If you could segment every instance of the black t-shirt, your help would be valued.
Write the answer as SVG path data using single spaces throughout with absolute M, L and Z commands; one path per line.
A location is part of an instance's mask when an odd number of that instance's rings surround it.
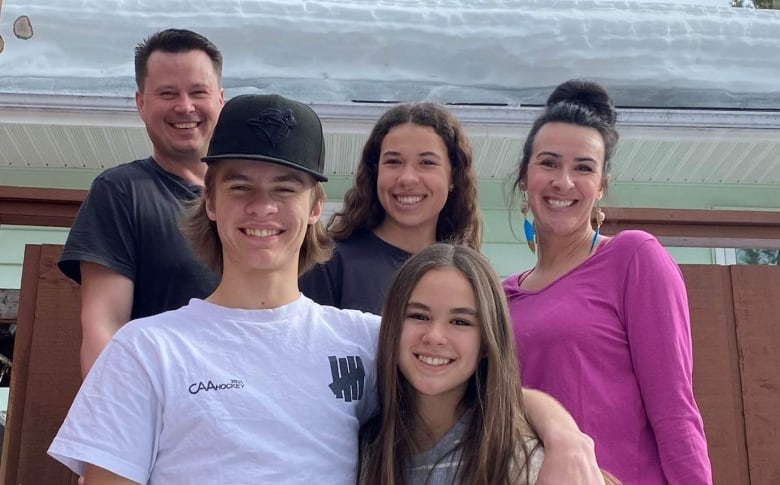
M 382 240 L 371 231 L 365 231 L 354 235 L 346 241 L 336 241 L 331 259 L 324 263 L 317 265 L 300 277 L 299 286 L 303 294 L 320 304 L 380 314 L 386 293 L 396 272 L 412 254 Z
M 139 318 L 178 308 L 186 304 L 191 297 L 204 298 L 216 288 L 218 278 L 196 261 L 178 227 L 178 218 L 184 203 L 199 197 L 200 187 L 187 184 L 184 180 L 163 170 L 150 157 L 108 169 L 94 180 L 72 226 L 59 262 L 60 271 L 80 284 L 80 261 L 98 263 L 134 281 L 134 294 L 131 319 Z

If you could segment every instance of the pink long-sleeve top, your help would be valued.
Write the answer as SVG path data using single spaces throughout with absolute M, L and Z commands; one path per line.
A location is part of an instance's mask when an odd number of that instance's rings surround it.
M 679 267 L 651 234 L 634 230 L 621 232 L 607 243 L 601 245 L 591 257 L 542 290 L 526 291 L 518 286 L 523 274 L 512 275 L 504 281 L 515 333 L 523 386 L 545 391 L 560 401 L 573 416 L 583 431 L 594 439 L 599 464 L 627 484 L 712 484 L 711 470 L 701 416 L 695 401 L 692 386 L 692 351 L 687 296 Z

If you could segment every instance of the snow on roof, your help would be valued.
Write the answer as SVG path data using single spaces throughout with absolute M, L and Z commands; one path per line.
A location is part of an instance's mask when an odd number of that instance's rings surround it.
M 611 90 L 619 106 L 662 107 L 780 109 L 780 64 L 775 60 L 780 49 L 780 12 L 729 7 L 727 1 L 691 0 L 669 3 L 649 1 L 537 0 L 514 1 L 326 0 L 2 0 L 0 34 L 6 42 L 0 57 L 0 93 L 18 93 L 130 97 L 134 91 L 132 58 L 134 45 L 152 32 L 167 27 L 189 28 L 207 36 L 219 46 L 225 57 L 224 82 L 228 96 L 246 92 L 276 92 L 310 102 L 391 101 L 422 99 L 468 104 L 542 104 L 552 87 L 567 79 L 578 77 L 600 80 Z M 24 41 L 12 33 L 11 22 L 23 15 L 29 18 L 35 35 Z

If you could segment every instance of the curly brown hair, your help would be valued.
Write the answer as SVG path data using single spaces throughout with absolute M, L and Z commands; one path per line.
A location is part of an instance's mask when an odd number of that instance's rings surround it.
M 482 225 L 477 198 L 477 179 L 472 162 L 472 148 L 463 127 L 447 108 L 440 104 L 426 102 L 399 104 L 386 111 L 375 124 L 363 148 L 361 159 L 356 171 L 352 187 L 345 194 L 343 207 L 332 216 L 326 228 L 334 240 L 344 240 L 361 231 L 374 230 L 385 218 L 385 210 L 380 203 L 377 192 L 378 167 L 382 141 L 389 131 L 395 126 L 408 123 L 432 128 L 441 138 L 447 148 L 448 156 L 452 169 L 452 183 L 454 188 L 439 215 L 436 230 L 436 241 L 461 242 L 479 251 L 481 245 Z

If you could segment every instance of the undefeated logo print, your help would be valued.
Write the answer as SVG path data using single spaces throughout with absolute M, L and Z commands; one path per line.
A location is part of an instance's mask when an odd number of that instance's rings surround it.
M 348 356 L 344 358 L 338 358 L 335 356 L 328 356 L 330 364 L 333 381 L 329 386 L 336 398 L 345 400 L 345 402 L 349 402 L 362 399 L 364 391 L 365 381 L 365 370 L 360 356 Z

